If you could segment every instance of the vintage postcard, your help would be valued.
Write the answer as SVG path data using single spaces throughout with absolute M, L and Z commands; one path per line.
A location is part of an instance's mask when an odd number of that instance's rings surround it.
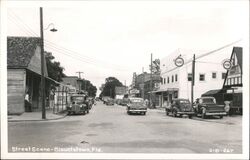
M 11 0 L 1 2 L 1 138 L 1 159 L 168 159 L 249 159 L 249 1 L 245 0 L 193 1 L 154 0 L 116 1 L 108 0 L 58 1 L 54 0 L 42 1 L 23 1 Z

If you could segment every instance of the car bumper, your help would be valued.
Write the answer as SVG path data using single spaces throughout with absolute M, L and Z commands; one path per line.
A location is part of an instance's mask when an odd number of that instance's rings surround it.
M 204 115 L 215 115 L 213 116 L 220 115 L 227 115 L 227 113 L 225 112 L 219 112 L 217 113 L 207 113 Z
M 194 115 L 196 113 L 192 112 L 177 112 L 177 114 L 183 114 L 190 115 Z
M 137 109 L 133 110 L 127 110 L 130 112 L 146 112 L 148 110 L 144 109 L 143 110 L 141 109 Z

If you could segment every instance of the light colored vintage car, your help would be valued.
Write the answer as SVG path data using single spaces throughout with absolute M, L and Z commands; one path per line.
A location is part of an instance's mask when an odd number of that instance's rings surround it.
M 147 111 L 147 107 L 142 98 L 129 98 L 127 106 L 127 112 L 128 114 L 135 113 L 139 113 L 145 115 Z

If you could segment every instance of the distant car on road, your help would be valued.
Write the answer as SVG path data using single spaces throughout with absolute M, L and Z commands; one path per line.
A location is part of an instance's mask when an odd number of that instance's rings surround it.
M 217 105 L 216 103 L 216 99 L 213 97 L 202 97 L 197 99 L 196 98 L 195 107 L 195 112 L 196 112 L 198 116 L 200 116 L 204 119 L 208 116 L 220 116 L 218 117 L 223 118 L 223 116 L 227 115 L 225 109 L 224 110 L 224 105 Z
M 120 105 L 124 106 L 128 106 L 127 105 L 129 102 L 129 98 L 125 98 L 125 97 L 121 100 Z
M 105 103 L 107 105 L 114 105 L 115 102 L 113 98 L 108 98 Z
M 169 115 L 169 113 L 172 113 L 173 117 L 181 116 L 180 117 L 183 115 L 188 115 L 189 118 L 193 118 L 192 117 L 195 113 L 191 105 L 189 100 L 187 99 L 174 99 L 169 107 L 165 107 L 166 115 Z
M 107 100 L 111 97 L 105 96 L 103 97 L 102 98 L 103 104 L 106 104 Z
M 147 106 L 145 104 L 143 99 L 141 98 L 130 98 L 128 99 L 127 110 L 127 114 L 135 113 L 139 113 L 145 115 L 147 111 Z

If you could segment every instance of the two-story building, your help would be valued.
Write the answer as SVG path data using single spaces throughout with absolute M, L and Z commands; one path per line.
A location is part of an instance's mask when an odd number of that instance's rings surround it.
M 243 76 L 243 68 L 242 64 L 243 54 L 243 48 L 241 47 L 233 47 L 233 49 L 231 53 L 231 59 L 230 57 L 231 66 L 228 70 L 226 74 L 222 88 L 217 90 L 211 90 L 201 95 L 204 96 L 211 96 L 215 97 L 218 104 L 227 104 L 224 102 L 228 101 L 229 102 L 230 110 L 230 114 L 233 114 L 238 112 L 242 114 L 242 107 L 243 109 L 242 102 L 242 98 Z
M 161 82 L 161 78 L 159 74 L 154 74 L 150 75 L 152 74 L 150 73 L 145 72 L 137 75 L 136 76 L 134 82 L 134 88 L 138 90 L 139 92 L 135 95 L 138 97 L 139 97 L 150 100 L 150 93 L 151 94 L 152 100 L 153 104 L 157 106 L 159 105 L 159 100 L 158 95 L 152 94 L 150 92 L 156 90 L 159 85 L 157 85 Z M 151 78 L 152 80 L 152 87 L 151 84 Z
M 162 81 L 159 88 L 155 93 L 159 96 L 160 106 L 162 107 L 169 104 L 173 98 L 183 98 L 191 100 L 191 93 L 192 71 L 192 61 L 195 53 L 195 71 L 194 80 L 193 95 L 194 99 L 201 97 L 202 94 L 212 89 L 221 89 L 223 85 L 224 79 L 225 79 L 227 70 L 223 66 L 223 62 L 225 59 L 229 59 L 232 51 L 232 45 L 231 47 L 227 47 L 223 49 L 215 51 L 199 51 L 183 49 L 178 49 L 170 54 L 166 57 L 161 60 L 161 73 Z M 183 65 L 178 67 L 175 63 L 176 57 L 181 57 L 184 61 Z

